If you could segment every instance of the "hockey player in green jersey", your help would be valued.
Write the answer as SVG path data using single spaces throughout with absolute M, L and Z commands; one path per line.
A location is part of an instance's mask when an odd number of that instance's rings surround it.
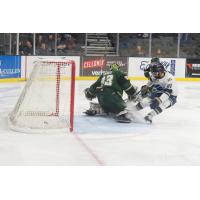
M 102 108 L 104 112 L 108 114 L 110 113 L 115 114 L 115 120 L 119 122 L 128 123 L 132 121 L 128 118 L 126 116 L 127 111 L 126 110 L 126 106 L 125 102 L 122 97 L 123 95 L 123 91 L 125 91 L 128 96 L 128 100 L 133 100 L 135 98 L 137 87 L 132 85 L 128 79 L 126 74 L 119 69 L 119 65 L 115 63 L 114 63 L 110 65 L 110 72 L 105 73 L 100 76 L 97 81 L 90 86 L 90 87 L 85 89 L 85 95 L 88 100 L 91 100 L 97 97 L 99 103 L 99 107 L 97 108 L 94 106 L 85 112 L 88 115 L 92 115 L 99 114 L 99 113 Z M 95 105 L 98 106 L 98 104 Z

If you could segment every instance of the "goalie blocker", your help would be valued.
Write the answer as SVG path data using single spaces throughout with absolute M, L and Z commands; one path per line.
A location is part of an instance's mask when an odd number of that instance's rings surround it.
M 90 102 L 90 108 L 84 112 L 85 114 L 89 116 L 100 115 L 107 115 L 107 113 L 105 113 L 99 104 L 99 103 Z

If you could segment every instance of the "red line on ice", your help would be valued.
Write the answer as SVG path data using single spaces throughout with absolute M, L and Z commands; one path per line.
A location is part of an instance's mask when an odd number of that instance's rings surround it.
M 77 139 L 84 147 L 91 155 L 96 161 L 99 165 L 104 166 L 105 165 L 93 151 L 77 134 L 74 134 Z

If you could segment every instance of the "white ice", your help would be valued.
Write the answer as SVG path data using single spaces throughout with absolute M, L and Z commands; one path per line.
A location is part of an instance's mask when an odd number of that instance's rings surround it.
M 112 118 L 104 117 L 87 117 L 82 112 L 89 107 L 89 102 L 84 98 L 83 90 L 90 85 L 93 81 L 76 81 L 75 114 L 75 134 L 65 133 L 43 134 L 28 134 L 11 131 L 8 127 L 7 122 L 8 113 L 12 110 L 25 83 L 0 83 L 0 165 L 94 165 L 110 165 L 114 166 L 125 165 L 200 165 L 200 120 L 199 116 L 200 110 L 200 82 L 178 82 L 179 92 L 178 101 L 175 106 L 165 111 L 160 115 L 155 117 L 152 125 L 141 124 L 137 123 L 126 124 L 116 123 Z M 141 81 L 131 81 L 140 87 L 145 82 Z

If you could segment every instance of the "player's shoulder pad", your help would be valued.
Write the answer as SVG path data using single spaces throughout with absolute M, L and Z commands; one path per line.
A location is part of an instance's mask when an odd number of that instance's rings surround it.
M 124 79 L 128 80 L 128 74 L 125 72 L 121 71 L 121 72 L 120 76 L 123 77 L 124 77 Z
M 125 74 L 123 71 L 117 70 L 112 72 L 113 74 L 113 75 L 120 77 L 118 76 L 124 76 Z

